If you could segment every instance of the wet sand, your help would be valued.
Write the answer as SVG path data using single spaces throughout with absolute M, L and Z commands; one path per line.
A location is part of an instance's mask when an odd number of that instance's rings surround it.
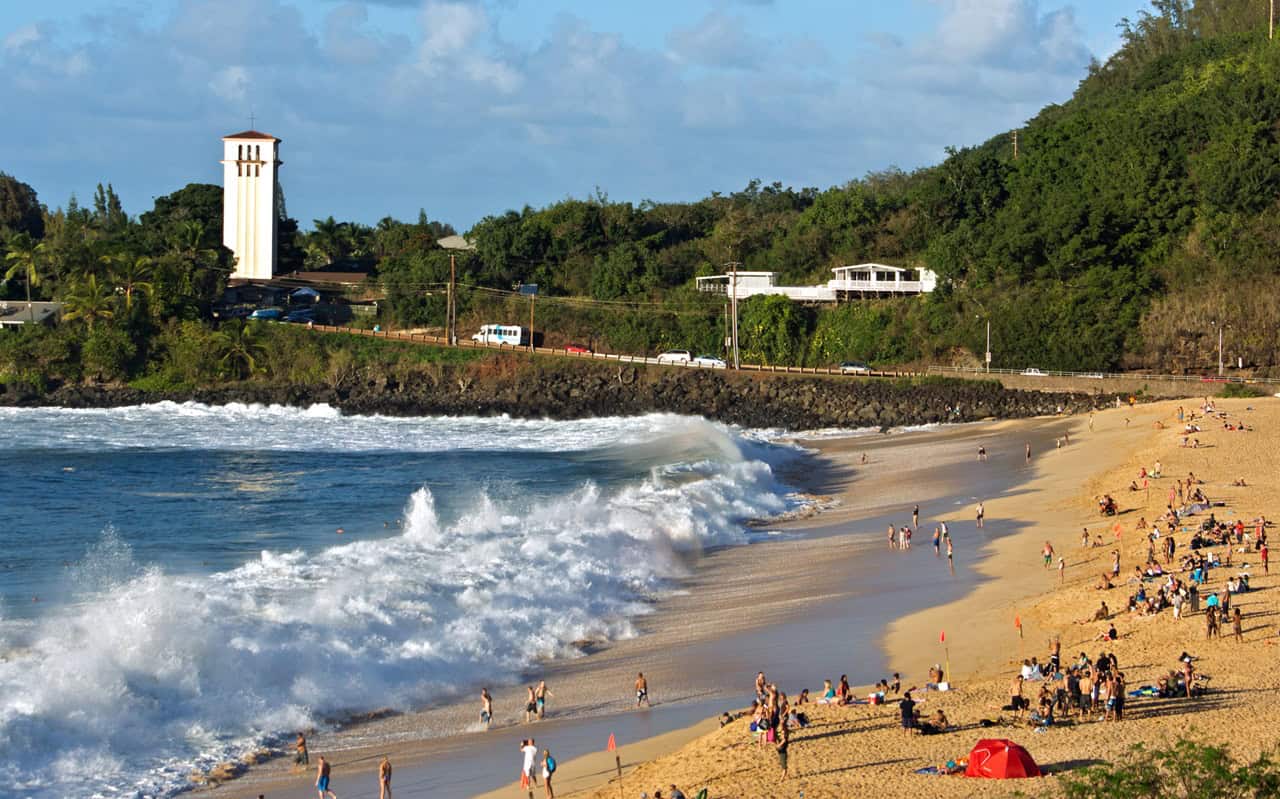
M 982 531 L 952 524 L 957 553 L 954 575 L 933 554 L 926 532 L 918 535 L 910 552 L 888 552 L 884 531 L 888 523 L 909 524 L 912 503 L 922 505 L 921 527 L 929 532 L 939 518 L 968 516 L 975 501 L 1013 493 L 1036 472 L 1021 456 L 1025 440 L 1044 453 L 1069 423 L 1059 418 L 1015 422 L 966 425 L 938 430 L 805 442 L 819 451 L 794 466 L 783 478 L 813 494 L 838 495 L 841 504 L 819 515 L 770 527 L 776 534 L 759 543 L 705 553 L 677 594 L 657 603 L 652 614 L 638 620 L 638 638 L 601 645 L 587 657 L 549 663 L 529 680 L 546 679 L 554 694 L 548 719 L 533 725 L 515 725 L 525 694 L 519 686 L 494 689 L 498 726 L 488 732 L 461 733 L 479 710 L 474 699 L 366 723 L 311 739 L 311 752 L 326 753 L 335 764 L 334 785 L 343 797 L 376 792 L 375 767 L 383 751 L 396 763 L 398 796 L 466 797 L 497 788 L 513 796 L 520 740 L 532 735 L 564 764 L 558 781 L 561 792 L 607 778 L 594 757 L 578 762 L 574 757 L 602 749 L 611 732 L 621 744 L 625 765 L 692 740 L 703 730 L 690 724 L 748 704 L 752 679 L 759 669 L 813 686 L 846 672 L 854 683 L 871 682 L 888 672 L 880 639 L 887 623 L 907 613 L 955 601 L 988 577 L 975 568 L 981 549 L 1013 528 L 993 525 Z M 308 797 L 314 795 L 311 773 L 289 775 L 285 761 L 277 760 L 210 792 L 228 796 Z M 634 711 L 630 686 L 638 670 L 648 675 L 655 708 Z M 975 469 L 978 444 L 987 446 L 991 460 Z

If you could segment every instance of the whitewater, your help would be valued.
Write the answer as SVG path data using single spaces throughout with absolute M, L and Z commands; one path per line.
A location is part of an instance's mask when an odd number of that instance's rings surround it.
M 6 517 L 0 540 L 8 558 L 0 575 L 0 797 L 166 797 L 190 787 L 190 773 L 284 740 L 292 732 L 379 708 L 409 710 L 471 692 L 480 682 L 514 681 L 541 658 L 578 656 L 574 641 L 625 638 L 704 547 L 748 543 L 744 521 L 784 513 L 796 506 L 774 470 L 798 451 L 701 419 L 667 415 L 563 422 L 493 418 L 393 418 L 344 416 L 325 406 L 306 409 L 168 403 L 110 410 L 0 409 L 8 447 L 1 456 L 0 504 Z

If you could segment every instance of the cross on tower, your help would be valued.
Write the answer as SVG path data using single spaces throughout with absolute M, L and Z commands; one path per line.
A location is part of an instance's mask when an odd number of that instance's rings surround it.
M 250 121 L 250 130 L 256 130 L 256 118 L 255 114 L 251 110 Z

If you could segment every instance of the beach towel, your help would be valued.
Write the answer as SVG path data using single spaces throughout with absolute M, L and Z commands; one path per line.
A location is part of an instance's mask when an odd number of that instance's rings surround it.
M 915 774 L 930 775 L 937 775 L 941 773 L 936 766 L 930 766 L 913 771 Z

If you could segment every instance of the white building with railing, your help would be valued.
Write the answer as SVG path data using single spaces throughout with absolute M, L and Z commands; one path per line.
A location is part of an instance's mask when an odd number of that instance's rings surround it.
M 781 295 L 798 302 L 838 302 L 856 299 L 924 294 L 932 292 L 937 286 L 937 275 L 926 269 L 912 269 L 872 263 L 833 268 L 835 277 L 825 285 L 809 286 L 779 286 L 775 284 L 776 272 L 744 271 L 695 278 L 698 291 L 736 296 L 740 300 L 759 295 Z

